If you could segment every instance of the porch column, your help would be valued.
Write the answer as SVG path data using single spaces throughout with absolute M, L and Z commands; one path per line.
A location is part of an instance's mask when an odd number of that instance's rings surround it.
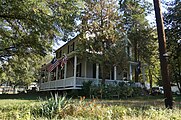
M 85 68 L 84 72 L 85 71 L 84 75 L 86 79 L 87 75 L 87 60 L 85 60 L 85 67 L 84 70 Z
M 146 66 L 144 66 L 142 67 L 143 81 L 144 82 L 144 85 L 145 85 L 146 82 L 145 68 Z M 144 86 L 145 87 L 145 86 Z
M 66 76 L 67 72 L 67 61 L 64 66 L 64 79 L 66 79 L 66 78 L 67 74 Z
M 117 68 L 118 67 L 114 66 L 114 80 L 117 80 Z
M 76 76 L 77 64 L 77 56 L 75 54 L 74 59 L 74 89 L 76 86 Z
M 96 67 L 96 74 L 97 86 L 99 82 L 99 64 L 97 62 Z
M 56 80 L 58 80 L 58 65 L 56 68 Z
M 132 80 L 132 66 L 130 62 L 129 71 L 129 79 Z
M 109 75 L 111 81 L 112 79 L 112 70 L 110 70 L 110 77 Z
M 50 79 L 51 75 L 51 72 L 48 72 L 48 81 L 51 81 L 51 77 Z
M 129 53 L 130 51 L 130 57 L 132 57 L 132 47 L 128 48 L 130 49 Z
M 45 70 L 44 75 L 45 75 L 43 81 L 43 83 L 48 81 L 48 72 L 49 71 Z
M 47 85 L 49 89 L 50 87 L 51 76 L 51 72 L 48 72 L 48 80 L 47 84 L 49 85 Z

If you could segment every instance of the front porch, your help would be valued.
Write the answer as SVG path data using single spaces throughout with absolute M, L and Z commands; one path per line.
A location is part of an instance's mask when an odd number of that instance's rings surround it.
M 56 67 L 53 71 L 49 72 L 46 69 L 46 65 L 44 68 L 43 73 L 43 77 L 41 77 L 39 87 L 40 85 L 40 91 L 60 90 L 78 89 L 82 89 L 81 88 L 83 82 L 92 81 L 93 84 L 97 85 L 101 84 L 101 71 L 100 66 L 98 63 L 94 63 L 87 61 L 87 58 L 80 58 L 74 53 L 67 55 L 68 59 L 63 68 L 60 65 Z M 106 77 L 105 84 L 113 84 L 121 82 L 124 82 L 124 80 L 129 80 L 129 78 L 132 78 L 132 71 L 130 70 L 126 71 L 121 69 L 118 69 L 117 66 L 113 66 L 109 73 L 108 73 Z M 132 69 L 132 66 L 129 68 Z M 129 71 L 130 73 L 130 74 L 128 73 Z
M 97 85 L 101 83 L 101 79 L 90 78 L 80 77 L 70 77 L 68 78 L 57 80 L 45 82 L 40 84 L 40 91 L 58 90 L 62 90 L 75 89 L 81 89 L 82 83 L 84 82 L 93 81 L 91 82 L 95 85 Z M 124 82 L 121 80 L 107 80 L 106 78 L 105 84 L 116 84 L 120 82 Z

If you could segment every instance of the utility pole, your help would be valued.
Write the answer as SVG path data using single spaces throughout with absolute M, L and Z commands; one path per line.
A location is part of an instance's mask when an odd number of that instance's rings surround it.
M 171 89 L 170 78 L 169 80 L 168 66 L 166 56 L 165 57 L 166 51 L 166 43 L 164 27 L 163 23 L 162 12 L 161 14 L 160 0 L 153 0 L 154 4 L 155 13 L 157 28 L 158 39 L 159 47 L 159 53 L 161 69 L 161 72 L 163 84 L 164 94 L 165 100 L 165 104 L 166 108 L 168 108 L 172 109 L 173 105 L 173 101 Z

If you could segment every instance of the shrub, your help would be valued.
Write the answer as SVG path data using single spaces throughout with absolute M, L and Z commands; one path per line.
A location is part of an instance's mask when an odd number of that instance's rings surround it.
M 96 86 L 96 85 L 91 86 L 90 91 L 91 96 L 97 97 L 102 99 L 103 98 L 108 99 L 112 99 L 116 97 L 119 98 L 126 98 L 132 96 L 140 95 L 141 94 L 141 90 L 140 88 L 136 88 L 129 86 L 128 85 L 124 83 L 121 83 L 117 85 L 100 85 Z
M 135 98 L 135 96 L 139 96 L 142 95 L 143 89 L 139 87 L 132 87 L 133 89 L 133 94 L 132 94 Z
M 58 96 L 58 94 L 55 94 L 55 96 L 51 95 L 53 96 L 46 101 L 41 100 L 39 105 L 37 106 L 31 111 L 35 118 L 36 117 L 42 117 L 50 119 L 58 117 L 58 113 L 68 104 L 69 100 L 68 99 L 67 101 L 65 96 L 62 96 L 64 97 Z
M 85 82 L 85 81 L 81 84 L 83 84 L 82 89 L 80 92 L 80 95 L 83 96 L 90 97 L 90 92 L 92 84 L 92 81 L 88 80 L 90 81 Z

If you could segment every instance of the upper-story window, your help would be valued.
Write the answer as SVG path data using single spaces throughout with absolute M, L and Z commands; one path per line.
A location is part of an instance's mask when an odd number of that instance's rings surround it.
M 59 55 L 57 51 L 56 54 L 56 58 L 59 58 Z
M 73 42 L 70 47 L 70 52 L 74 51 L 74 42 Z
M 59 58 L 62 56 L 62 50 L 56 52 L 56 57 Z
M 68 44 L 68 48 L 67 51 L 68 49 L 67 54 L 70 52 L 70 48 Z
M 62 50 L 60 50 L 59 52 L 59 56 L 61 59 L 62 55 Z
M 68 45 L 68 53 L 72 52 L 73 51 L 74 51 L 75 44 L 74 46 L 75 43 L 74 42 L 70 45 Z

